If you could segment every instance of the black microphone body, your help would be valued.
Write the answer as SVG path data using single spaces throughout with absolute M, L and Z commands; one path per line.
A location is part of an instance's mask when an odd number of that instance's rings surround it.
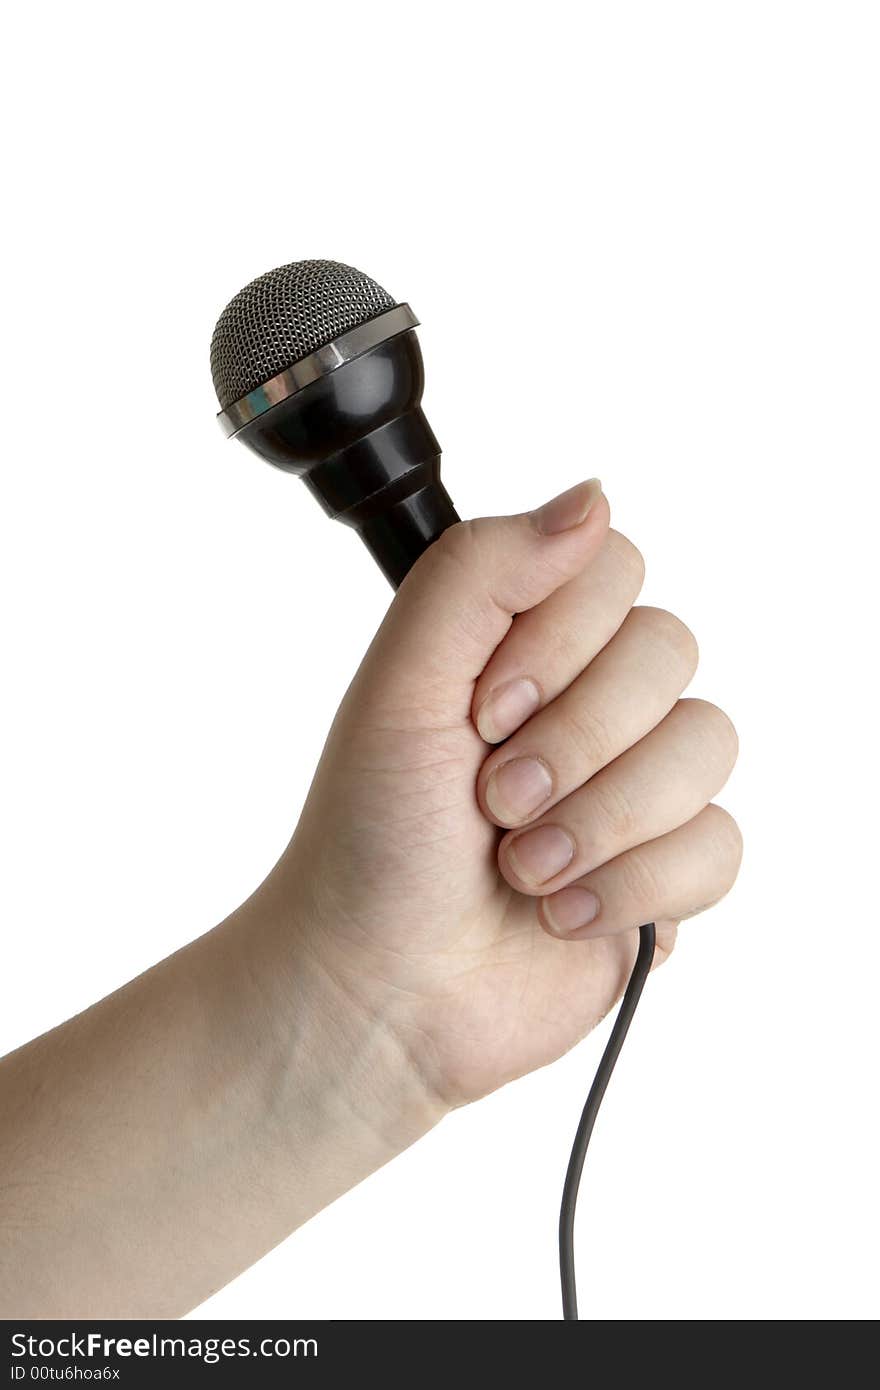
M 460 520 L 440 479 L 440 446 L 421 409 L 425 370 L 414 326 L 416 321 L 407 305 L 397 305 L 325 342 L 299 362 L 288 363 L 269 381 L 261 382 L 220 414 L 223 427 L 271 464 L 299 475 L 330 517 L 343 521 L 356 530 L 392 585 L 397 586 L 418 558 L 445 529 Z M 325 267 L 335 263 L 298 263 Z M 308 314 L 311 306 L 307 300 L 301 312 Z
M 397 586 L 420 555 L 447 527 L 459 519 L 440 480 L 440 446 L 420 406 L 424 382 L 422 358 L 415 332 L 409 329 L 309 385 L 244 427 L 236 436 L 266 460 L 300 476 L 329 516 L 355 528 L 392 584 Z

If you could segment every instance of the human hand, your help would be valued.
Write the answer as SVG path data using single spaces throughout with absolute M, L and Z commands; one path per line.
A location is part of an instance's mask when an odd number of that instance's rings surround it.
M 0 1263 L 0 1307 L 7 1316 L 179 1316 L 258 1258 L 288 1233 L 430 1128 L 447 1111 L 561 1055 L 608 1011 L 630 975 L 639 923 L 657 921 L 657 960 L 670 953 L 677 920 L 720 898 L 735 878 L 741 850 L 736 823 L 710 802 L 733 766 L 737 741 L 727 718 L 711 704 L 678 698 L 696 669 L 696 647 L 688 630 L 668 613 L 632 606 L 643 578 L 639 552 L 608 528 L 608 505 L 597 486 L 586 483 L 532 515 L 460 523 L 433 545 L 403 583 L 340 709 L 293 841 L 265 883 L 223 923 L 100 1002 L 0 1061 L 0 1111 L 13 1118 L 0 1138 L 0 1226 L 8 1258 Z
M 657 921 L 656 964 L 672 951 L 678 921 L 721 899 L 735 880 L 742 849 L 737 825 L 712 799 L 725 782 L 736 758 L 737 738 L 728 718 L 712 704 L 679 698 L 697 668 L 697 645 L 685 625 L 667 611 L 632 606 L 644 579 L 642 559 L 630 541 L 610 530 L 608 504 L 594 481 L 574 488 L 533 514 L 460 523 L 431 547 L 402 585 L 338 713 L 296 834 L 275 876 L 298 903 L 298 945 L 331 976 L 354 1010 L 382 1023 L 438 1106 L 466 1103 L 563 1054 L 609 1011 L 629 977 L 641 922 Z

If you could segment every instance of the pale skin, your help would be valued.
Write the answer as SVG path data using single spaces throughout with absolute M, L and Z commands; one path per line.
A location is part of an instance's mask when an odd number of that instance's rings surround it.
M 665 611 L 635 606 L 644 573 L 639 551 L 609 527 L 609 508 L 598 484 L 589 481 L 532 513 L 457 525 L 428 551 L 401 587 L 337 715 L 291 845 L 266 880 L 225 922 L 98 1004 L 0 1061 L 0 1317 L 177 1317 L 200 1303 L 318 1211 L 461 1106 L 560 1056 L 593 1028 L 619 998 L 635 954 L 639 923 L 657 921 L 656 965 L 670 955 L 679 922 L 721 899 L 736 878 L 742 845 L 735 821 L 713 802 L 736 761 L 736 736 L 727 715 L 705 701 L 681 699 L 697 665 L 696 643 L 685 625 Z

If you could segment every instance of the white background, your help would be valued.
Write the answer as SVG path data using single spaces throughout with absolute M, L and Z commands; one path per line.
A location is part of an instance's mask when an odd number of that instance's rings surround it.
M 256 886 L 288 839 L 336 703 L 390 597 L 353 535 L 327 522 L 298 483 L 221 438 L 206 356 L 215 315 L 246 280 L 287 260 L 324 256 L 356 264 L 417 310 L 428 375 L 426 410 L 445 448 L 445 478 L 462 514 L 520 510 L 595 472 L 603 478 L 615 518 L 648 558 L 646 600 L 677 610 L 698 634 L 704 659 L 692 691 L 725 705 L 740 729 L 742 761 L 722 800 L 741 820 L 747 849 L 739 886 L 718 910 L 685 926 L 673 962 L 652 979 L 593 1141 L 578 1224 L 583 1315 L 616 1319 L 864 1318 L 875 1315 L 877 1150 L 876 539 L 878 532 L 878 37 L 876 5 L 851 3 L 248 4 L 20 5 L 6 18 L 1 93 L 4 136 L 2 586 L 2 1051 L 61 1020 L 219 920 Z M 209 1317 L 556 1318 L 555 1216 L 571 1136 L 603 1039 L 597 1034 L 563 1061 L 455 1116 L 201 1308 Z

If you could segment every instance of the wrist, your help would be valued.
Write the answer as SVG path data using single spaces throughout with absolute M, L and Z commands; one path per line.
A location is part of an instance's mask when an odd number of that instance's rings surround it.
M 449 1109 L 428 1086 L 381 1008 L 369 1009 L 360 996 L 354 998 L 322 956 L 307 910 L 294 900 L 291 888 L 273 875 L 222 927 L 241 1018 L 243 1060 L 270 1160 L 276 1159 L 297 1203 L 306 1198 L 310 1210 L 293 1214 L 297 1225 L 399 1153 L 434 1126 Z

